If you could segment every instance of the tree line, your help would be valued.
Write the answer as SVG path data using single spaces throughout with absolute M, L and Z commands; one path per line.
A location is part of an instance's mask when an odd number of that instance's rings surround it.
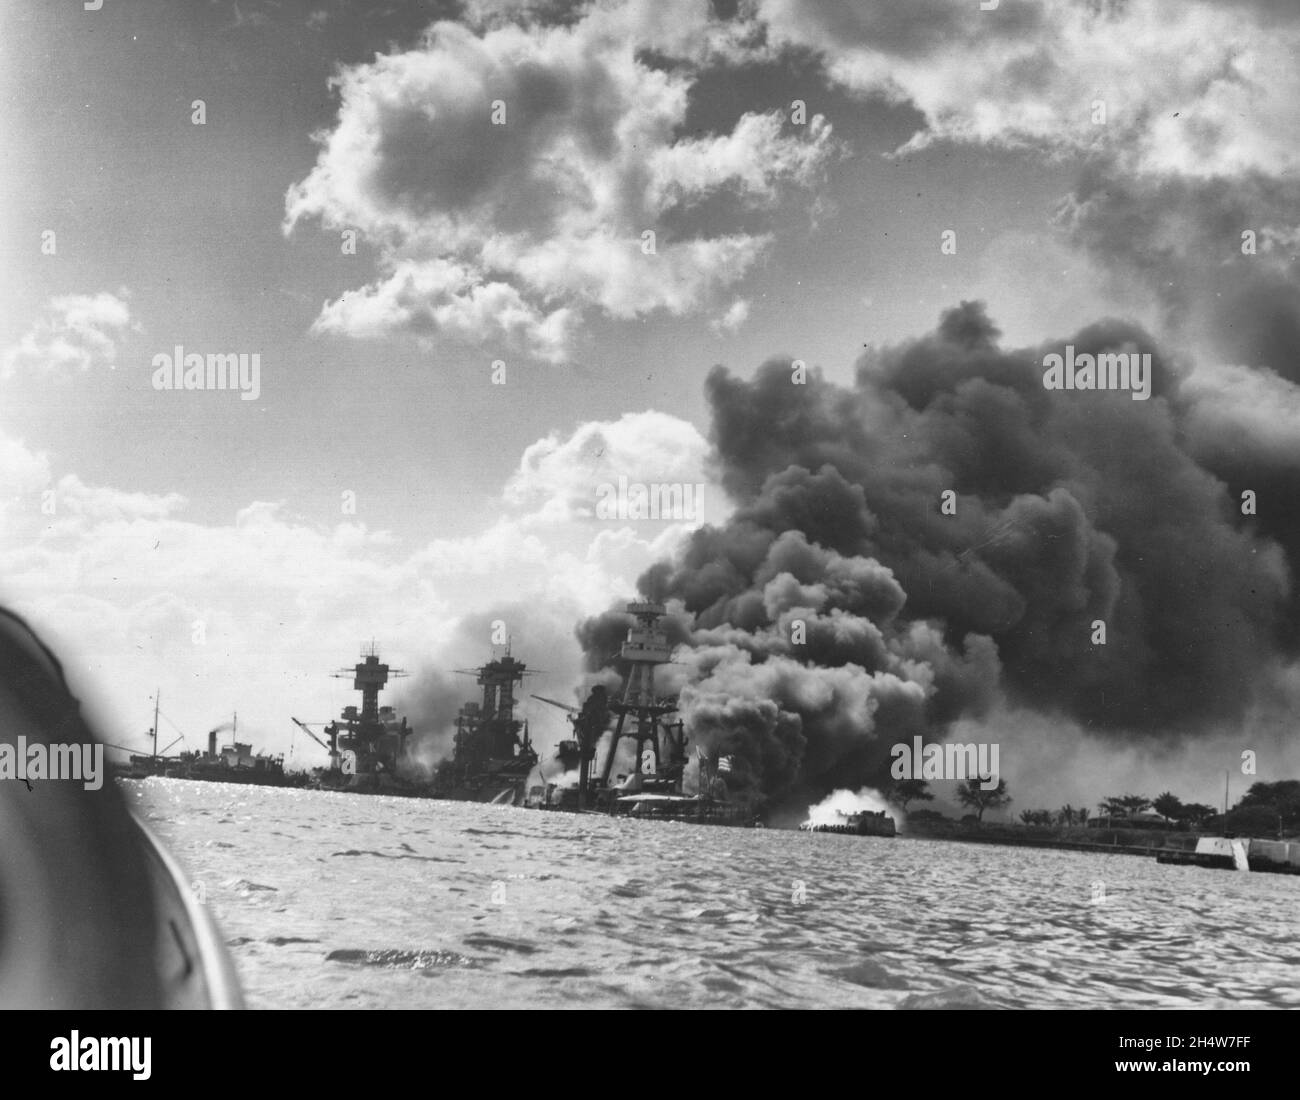
M 1068 804 L 1056 809 L 1026 809 L 1020 813 L 1020 820 L 1027 825 L 1086 825 L 1090 819 L 1130 819 L 1151 809 L 1171 825 L 1198 829 L 1216 818 L 1224 828 L 1245 832 L 1283 831 L 1300 826 L 1300 780 L 1254 783 L 1224 818 L 1214 807 L 1195 802 L 1184 802 L 1168 790 L 1153 798 L 1131 794 L 1104 797 L 1097 805 L 1095 816 L 1086 806 L 1076 808 Z M 984 790 L 978 777 L 964 782 L 956 791 L 959 802 L 973 811 L 980 822 L 985 811 L 1005 807 L 1013 801 L 1008 793 L 1006 781 L 1000 779 L 995 788 Z M 934 800 L 927 780 L 904 779 L 893 782 L 885 792 L 890 803 L 905 811 L 910 803 Z

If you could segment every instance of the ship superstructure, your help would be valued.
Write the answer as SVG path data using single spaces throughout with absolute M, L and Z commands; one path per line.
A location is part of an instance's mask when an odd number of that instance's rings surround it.
M 688 795 L 683 792 L 683 777 L 688 760 L 683 720 L 677 718 L 678 698 L 657 693 L 655 669 L 672 661 L 672 646 L 661 624 L 666 608 L 654 601 L 636 601 L 626 605 L 633 622 L 618 655 L 626 670 L 621 697 L 611 700 L 604 685 L 594 686 L 581 709 L 539 696 L 534 697 L 568 711 L 575 737 L 561 742 L 556 758 L 567 773 L 577 766 L 577 784 L 548 783 L 533 789 L 527 802 L 537 808 L 603 812 L 721 824 L 753 824 L 754 817 L 748 807 L 730 800 L 726 784 L 701 754 L 700 794 Z M 626 739 L 633 743 L 633 767 L 623 775 L 613 773 L 619 748 Z M 604 733 L 611 734 L 599 775 L 593 774 L 599 744 Z
M 183 733 L 160 752 L 157 748 L 158 699 L 155 695 L 154 725 L 147 734 L 153 739 L 154 751 L 148 755 L 132 754 L 127 762 L 114 765 L 114 774 L 120 778 L 140 779 L 152 776 L 218 782 L 278 786 L 304 786 L 310 778 L 306 773 L 286 771 L 283 753 L 267 753 L 255 751 L 252 742 L 238 742 L 238 717 L 209 730 L 206 750 L 184 750 L 173 756 L 166 755 L 168 750 L 185 737 Z M 219 738 L 228 730 L 232 735 L 232 744 L 219 748 Z
M 354 689 L 362 694 L 361 706 L 346 705 L 339 718 L 325 725 L 322 738 L 315 735 L 305 722 L 292 720 L 328 751 L 330 764 L 318 773 L 321 786 L 359 790 L 376 790 L 403 794 L 412 784 L 398 776 L 398 767 L 413 731 L 404 716 L 399 719 L 393 707 L 379 705 L 379 694 L 391 679 L 409 675 L 405 670 L 393 668 L 382 662 L 377 646 L 373 643 L 362 648 L 358 664 L 332 674 L 337 678 L 352 679 Z
M 270 754 L 255 752 L 251 743 L 238 741 L 238 718 L 236 713 L 230 723 L 216 727 L 209 731 L 207 752 L 181 753 L 180 758 L 185 768 L 181 777 L 198 780 L 266 785 L 301 785 L 308 777 L 286 773 L 283 753 Z M 227 730 L 231 731 L 231 745 L 219 748 L 219 736 Z
M 668 720 L 677 710 L 677 697 L 657 696 L 655 688 L 655 668 L 672 660 L 672 648 L 659 624 L 665 612 L 664 605 L 648 601 L 630 603 L 626 608 L 635 620 L 619 654 L 628 667 L 622 698 L 608 708 L 616 717 L 611 744 L 601 776 L 602 785 L 608 787 L 612 768 L 619 743 L 625 738 L 634 741 L 634 768 L 621 786 L 627 792 L 649 791 L 680 794 L 682 778 L 686 762 L 683 722 Z
M 477 668 L 460 671 L 474 676 L 482 691 L 481 700 L 468 702 L 461 708 L 456 721 L 452 755 L 440 764 L 434 778 L 435 797 L 477 801 L 522 802 L 528 776 L 538 762 L 538 756 L 532 746 L 527 723 L 514 717 L 517 701 L 516 688 L 529 673 L 525 663 L 514 658 L 507 647 L 505 654 Z

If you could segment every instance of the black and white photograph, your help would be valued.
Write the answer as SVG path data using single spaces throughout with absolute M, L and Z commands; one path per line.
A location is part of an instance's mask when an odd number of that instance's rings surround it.
M 1106 1013 L 1116 1020 L 1087 1050 L 1110 1075 L 1236 1077 L 1252 1071 L 1251 1030 L 1300 1000 L 1300 3 L 1256 0 L 0 0 L 0 922 L 0 1008 L 57 1011 L 30 1056 L 50 1073 L 99 1071 L 141 1081 L 205 1028 L 148 1032 L 127 1009 L 311 1010 L 314 1047 L 354 1018 L 385 1046 L 409 1028 L 392 1010 L 870 1010 L 910 1035 L 933 1014 Z M 260 1043 L 268 1026 L 237 1012 L 218 1034 Z

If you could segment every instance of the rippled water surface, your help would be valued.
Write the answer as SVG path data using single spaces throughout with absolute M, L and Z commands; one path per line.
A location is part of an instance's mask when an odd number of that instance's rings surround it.
M 231 948 L 250 1007 L 925 1007 L 1231 1007 L 1300 1006 L 1300 878 L 1157 865 L 1153 859 L 983 845 L 704 827 L 558 814 L 483 805 L 151 779 L 123 784 L 127 795 L 201 886 Z M 1098 882 L 1105 901 L 1091 904 Z

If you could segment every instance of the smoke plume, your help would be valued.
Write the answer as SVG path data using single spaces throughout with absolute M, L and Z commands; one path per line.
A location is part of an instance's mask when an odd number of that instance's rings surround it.
M 1004 349 L 981 303 L 963 302 L 926 337 L 862 356 L 852 385 L 837 385 L 815 370 L 799 385 L 790 359 L 770 359 L 748 380 L 716 367 L 706 380 L 718 476 L 737 506 L 727 523 L 698 529 L 673 559 L 653 566 L 637 582 L 642 596 L 668 602 L 670 637 L 685 644 L 666 673 L 694 743 L 738 757 L 737 770 L 769 804 L 792 805 L 883 780 L 890 746 L 918 734 L 940 739 L 957 719 L 979 719 L 996 706 L 1018 708 L 1119 746 L 1168 744 L 1206 736 L 1242 715 L 1290 659 L 1288 614 L 1297 512 L 1279 492 L 1295 482 L 1294 450 L 1247 445 L 1215 450 L 1224 424 L 1207 416 L 1206 384 L 1191 386 L 1187 366 L 1134 324 L 1103 320 L 1041 347 Z M 1154 379 L 1151 400 L 1135 401 L 1127 391 L 1052 391 L 1043 386 L 1043 356 L 1069 344 L 1081 353 L 1150 352 Z M 629 623 L 616 609 L 581 625 L 577 634 L 593 670 L 606 665 Z M 1243 514 L 1237 485 L 1272 488 L 1258 515 Z
M 814 826 L 838 825 L 843 821 L 841 815 L 849 815 L 863 812 L 884 813 L 895 821 L 896 827 L 904 823 L 904 814 L 899 808 L 889 804 L 879 792 L 865 788 L 856 792 L 845 789 L 835 790 L 819 803 L 809 808 L 807 822 Z

